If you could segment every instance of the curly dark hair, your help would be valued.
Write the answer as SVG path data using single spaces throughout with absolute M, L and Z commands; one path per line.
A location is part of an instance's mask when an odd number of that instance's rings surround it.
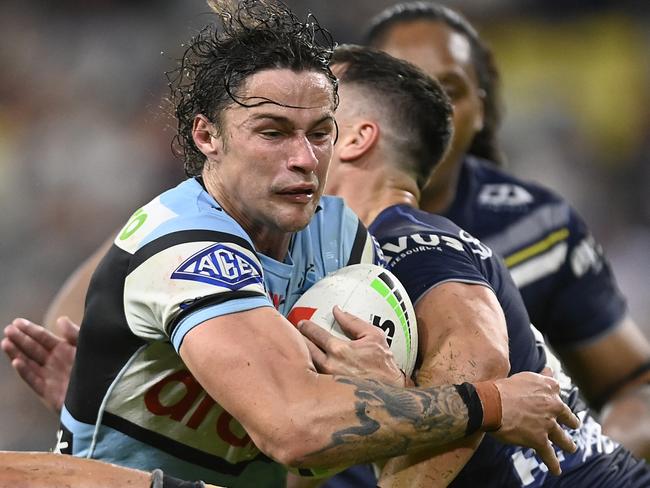
M 438 82 L 410 63 L 393 57 L 377 49 L 362 46 L 344 45 L 336 48 L 331 63 L 340 66 L 339 79 L 342 86 L 356 85 L 372 95 L 372 103 L 380 104 L 390 112 L 390 124 L 407 137 L 394 141 L 394 153 L 400 155 L 396 164 L 413 175 L 421 189 L 427 183 L 432 169 L 432 161 L 438 162 L 442 157 L 448 145 L 452 131 L 452 110 L 451 102 Z
M 262 70 L 272 68 L 323 72 L 332 83 L 334 103 L 338 103 L 336 79 L 328 66 L 334 46 L 331 34 L 321 26 L 311 14 L 302 22 L 282 2 L 274 0 L 243 0 L 235 7 L 226 2 L 213 0 L 208 3 L 220 19 L 220 29 L 213 25 L 207 26 L 191 39 L 176 68 L 166 73 L 171 93 L 170 99 L 177 121 L 177 132 L 172 143 L 172 151 L 184 160 L 185 174 L 190 177 L 200 175 L 205 163 L 205 157 L 195 145 L 192 136 L 193 123 L 196 116 L 202 113 L 213 122 L 217 130 L 221 130 L 221 116 L 224 109 L 232 103 L 250 107 L 237 97 L 247 77 Z
M 477 74 L 479 87 L 484 93 L 484 127 L 474 138 L 468 152 L 476 156 L 490 160 L 498 164 L 503 164 L 503 155 L 498 143 L 497 133 L 501 123 L 503 114 L 503 107 L 500 90 L 500 77 L 493 55 L 491 51 L 468 20 L 458 13 L 444 6 L 431 2 L 418 1 L 397 4 L 386 9 L 375 16 L 370 22 L 365 38 L 365 43 L 374 47 L 381 48 L 386 36 L 392 27 L 404 22 L 420 20 L 429 20 L 443 22 L 452 29 L 467 38 L 471 46 L 473 65 Z

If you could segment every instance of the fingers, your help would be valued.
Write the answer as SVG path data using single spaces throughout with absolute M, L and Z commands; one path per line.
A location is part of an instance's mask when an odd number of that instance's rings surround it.
M 354 339 L 360 338 L 366 335 L 370 332 L 376 330 L 376 328 L 367 322 L 356 316 L 342 310 L 338 305 L 333 308 L 333 314 L 341 329 L 349 338 Z
M 323 368 L 325 367 L 327 359 L 327 355 L 306 337 L 304 337 L 304 341 L 308 348 L 313 362 L 319 372 L 326 372 Z
M 28 336 L 36 342 L 43 348 L 49 350 L 56 346 L 62 339 L 47 329 L 37 324 L 31 322 L 25 319 L 18 318 L 14 320 L 13 324 L 23 333 Z
M 10 338 L 6 337 L 0 342 L 0 346 L 7 356 L 12 360 L 24 357 L 24 356 L 20 350 Z
M 57 328 L 63 339 L 64 339 L 70 344 L 76 346 L 79 333 L 79 326 L 73 322 L 66 316 L 62 316 L 57 319 L 56 324 Z
M 540 373 L 540 374 L 546 376 L 551 377 L 555 376 L 553 375 L 553 371 L 550 367 L 546 366 Z
M 297 327 L 301 334 L 307 338 L 322 350 L 329 351 L 334 343 L 341 341 L 328 331 L 311 320 L 303 320 L 299 322 Z
M 551 473 L 557 476 L 561 474 L 561 470 L 559 461 L 550 441 L 547 441 L 545 445 L 541 445 L 538 447 L 534 447 L 537 454 L 548 468 Z
M 41 374 L 42 370 L 38 364 L 24 357 L 20 356 L 12 360 L 11 364 L 18 374 L 35 392 L 38 396 L 43 396 L 45 386 L 45 382 Z
M 23 319 L 15 319 L 10 325 L 5 328 L 5 337 L 10 340 L 17 350 L 23 355 L 43 366 L 47 358 L 49 350 L 56 345 L 56 337 L 49 332 L 44 330 L 45 334 L 40 334 L 38 330 L 43 328 Z M 55 338 L 54 342 L 50 341 L 51 337 Z
M 562 408 L 561 412 L 557 416 L 557 422 L 572 429 L 576 429 L 580 427 L 581 421 L 566 404 L 562 401 Z
M 558 423 L 554 422 L 554 426 L 552 428 L 549 432 L 549 440 L 554 444 L 565 452 L 572 453 L 576 451 L 577 447 L 570 436 Z

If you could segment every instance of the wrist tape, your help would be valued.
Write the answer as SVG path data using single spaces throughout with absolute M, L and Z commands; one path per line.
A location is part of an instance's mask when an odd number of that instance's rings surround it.
M 485 432 L 490 432 L 499 430 L 502 424 L 502 405 L 500 393 L 496 385 L 493 381 L 485 381 L 474 384 L 476 390 L 481 402 L 483 409 L 483 417 L 481 430 Z
M 502 410 L 500 394 L 494 382 L 490 381 L 485 381 L 474 384 L 468 383 L 463 383 L 459 385 L 454 385 L 459 395 L 465 404 L 468 410 L 468 422 L 465 435 L 469 435 L 479 430 L 486 432 L 498 430 L 501 426 L 502 418 Z

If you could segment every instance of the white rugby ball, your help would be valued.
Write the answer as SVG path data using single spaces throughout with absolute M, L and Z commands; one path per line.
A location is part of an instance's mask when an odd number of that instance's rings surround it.
M 334 318 L 332 310 L 335 305 L 348 312 L 382 329 L 398 366 L 410 377 L 415 365 L 418 347 L 418 338 L 415 311 L 404 287 L 390 271 L 372 264 L 357 264 L 344 267 L 328 275 L 316 283 L 299 298 L 292 308 L 287 317 L 295 326 L 300 320 L 310 319 L 339 338 L 348 339 Z

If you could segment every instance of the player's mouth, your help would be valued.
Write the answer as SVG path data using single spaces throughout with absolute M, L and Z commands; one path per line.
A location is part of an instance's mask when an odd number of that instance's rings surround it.
M 295 185 L 281 189 L 276 193 L 284 199 L 297 203 L 309 203 L 313 198 L 316 190 L 316 186 L 312 184 L 304 184 L 300 185 Z

